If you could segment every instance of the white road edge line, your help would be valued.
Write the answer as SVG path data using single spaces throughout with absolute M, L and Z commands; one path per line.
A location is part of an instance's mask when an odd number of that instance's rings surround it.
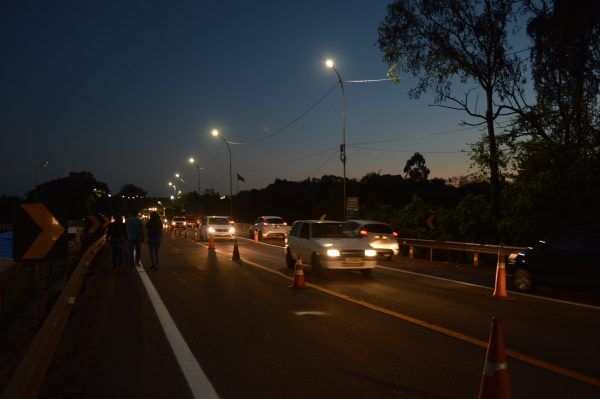
M 406 270 L 377 265 L 376 267 L 396 272 L 409 274 L 443 281 L 448 282 L 469 286 L 481 288 L 491 291 L 494 289 L 487 286 L 464 282 L 463 281 L 444 278 L 410 271 Z M 512 291 L 507 291 L 511 294 L 543 300 L 564 304 L 581 307 L 588 308 L 596 310 L 600 310 L 600 306 L 591 305 L 587 304 L 569 301 L 552 298 Z
M 155 311 L 172 350 L 183 373 L 194 398 L 197 399 L 213 398 L 218 399 L 219 397 L 188 346 L 157 291 L 154 286 L 143 267 L 136 267 L 138 273 L 149 297 Z

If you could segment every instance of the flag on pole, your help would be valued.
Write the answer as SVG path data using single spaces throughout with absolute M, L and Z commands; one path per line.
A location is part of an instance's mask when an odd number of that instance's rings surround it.
M 245 179 L 239 174 L 237 174 L 237 180 L 240 181 L 245 182 Z

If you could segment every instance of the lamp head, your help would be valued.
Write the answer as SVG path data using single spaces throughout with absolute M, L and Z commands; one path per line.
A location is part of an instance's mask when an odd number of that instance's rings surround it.
M 171 186 L 172 186 L 172 182 L 168 182 L 168 185 Z
M 331 59 L 327 59 L 325 63 L 326 66 L 331 69 L 332 68 L 334 67 L 334 61 Z
M 212 136 L 214 137 L 218 137 L 219 135 L 219 131 L 217 129 L 213 129 L 211 132 Z
M 194 164 L 195 163 L 195 159 L 192 157 L 189 158 L 189 163 Z

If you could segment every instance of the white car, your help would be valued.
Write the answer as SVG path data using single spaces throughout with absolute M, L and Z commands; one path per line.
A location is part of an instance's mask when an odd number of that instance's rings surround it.
M 382 222 L 367 220 L 352 220 L 345 223 L 344 230 L 359 236 L 368 241 L 371 247 L 377 250 L 378 255 L 386 258 L 390 260 L 399 253 L 399 246 L 396 232 L 394 232 L 390 225 Z
M 235 239 L 235 229 L 230 222 L 229 217 L 225 216 L 205 216 L 202 221 L 200 229 L 200 238 L 203 240 L 207 240 L 211 237 L 215 238 L 220 238 Z
M 372 248 L 368 242 L 350 232 L 343 232 L 344 222 L 335 221 L 301 220 L 294 223 L 288 237 L 288 245 L 286 249 L 286 263 L 289 268 L 294 268 L 296 260 L 299 255 L 304 263 L 310 264 L 313 274 L 320 275 L 323 269 L 359 270 L 364 274 L 370 274 L 376 265 L 377 251 Z
M 289 230 L 287 224 L 282 217 L 274 216 L 259 216 L 255 221 L 253 225 L 251 225 L 249 235 L 250 233 L 250 238 L 253 238 L 255 231 L 258 235 L 258 239 L 261 240 L 269 238 L 281 238 L 285 239 L 287 235 Z

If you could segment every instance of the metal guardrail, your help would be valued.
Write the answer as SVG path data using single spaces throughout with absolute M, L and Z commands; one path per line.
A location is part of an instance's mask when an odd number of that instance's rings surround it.
M 508 256 L 512 253 L 520 252 L 526 250 L 526 247 L 509 246 L 485 244 L 469 243 L 446 241 L 427 240 L 423 239 L 399 238 L 398 241 L 400 246 L 405 246 L 409 248 L 409 259 L 414 257 L 414 247 L 429 248 L 430 256 L 429 255 L 431 261 L 433 257 L 433 249 L 473 253 L 473 263 L 476 267 L 479 262 L 479 254 L 495 254 L 504 256 Z
M 15 399 L 36 398 L 53 357 L 72 309 L 79 295 L 80 290 L 89 266 L 104 244 L 104 237 L 100 237 L 86 250 L 51 311 L 31 343 L 28 349 L 8 384 L 1 397 Z

